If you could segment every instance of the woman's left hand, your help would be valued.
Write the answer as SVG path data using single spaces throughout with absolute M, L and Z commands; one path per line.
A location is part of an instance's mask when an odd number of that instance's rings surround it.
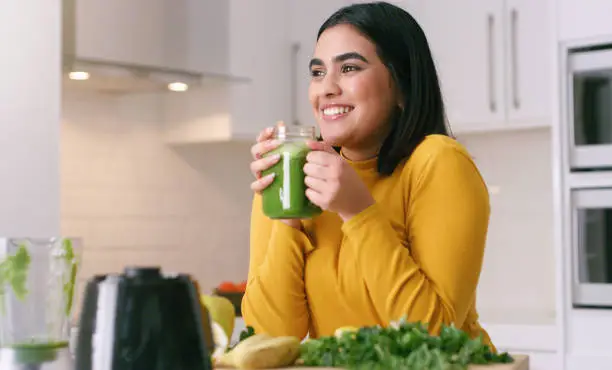
M 345 221 L 351 218 L 375 203 L 371 193 L 355 171 L 333 148 L 322 142 L 312 142 L 308 143 L 312 150 L 307 156 L 307 162 L 303 168 L 306 175 L 305 182 L 307 186 L 306 195 L 310 201 L 324 210 L 335 212 Z

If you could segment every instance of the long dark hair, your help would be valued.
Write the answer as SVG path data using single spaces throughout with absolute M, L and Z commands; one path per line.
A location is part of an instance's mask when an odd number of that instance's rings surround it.
M 350 24 L 376 45 L 377 54 L 389 71 L 401 95 L 403 104 L 391 115 L 390 132 L 383 142 L 378 157 L 378 172 L 385 175 L 391 175 L 398 165 L 410 156 L 416 147 L 427 135 L 434 134 L 450 135 L 445 116 L 445 110 L 438 77 L 432 55 L 424 32 L 414 18 L 406 11 L 394 5 L 384 2 L 372 2 L 346 6 L 338 10 L 325 21 L 318 31 L 317 41 L 326 29 L 342 24 Z

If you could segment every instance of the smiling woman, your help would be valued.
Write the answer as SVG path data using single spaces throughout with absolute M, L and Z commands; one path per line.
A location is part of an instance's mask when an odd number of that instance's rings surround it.
M 488 190 L 468 152 L 448 134 L 438 78 L 426 37 L 416 21 L 404 10 L 388 3 L 377 2 L 347 6 L 337 11 L 321 27 L 310 66 L 311 78 L 309 97 L 323 140 L 309 143 L 311 150 L 304 165 L 306 197 L 325 212 L 311 219 L 272 220 L 263 215 L 260 192 L 274 182 L 274 177 L 262 177 L 258 175 L 277 161 L 262 156 L 279 144 L 271 140 L 271 129 L 262 132 L 253 148 L 252 171 L 256 178 L 251 187 L 255 192 L 252 211 L 249 279 L 242 305 L 245 322 L 259 332 L 277 335 L 312 336 L 332 335 L 337 328 L 348 326 L 388 325 L 404 316 L 408 321 L 427 323 L 432 334 L 438 332 L 443 324 L 453 324 L 473 337 L 482 336 L 485 343 L 491 344 L 489 336 L 479 325 L 476 307 L 476 292 L 483 259 L 489 214 Z

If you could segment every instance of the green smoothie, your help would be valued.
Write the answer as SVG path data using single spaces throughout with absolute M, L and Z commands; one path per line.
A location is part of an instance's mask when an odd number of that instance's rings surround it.
M 58 342 L 35 342 L 15 344 L 9 347 L 16 351 L 17 362 L 21 364 L 39 364 L 56 360 L 58 350 L 68 347 L 68 341 L 60 341 Z
M 306 156 L 310 150 L 304 140 L 284 142 L 281 146 L 265 154 L 270 155 L 279 153 L 281 157 L 277 163 L 267 170 L 262 172 L 264 176 L 271 173 L 275 173 L 275 177 L 272 183 L 262 192 L 263 204 L 263 211 L 266 216 L 273 219 L 290 219 L 311 218 L 323 212 L 306 197 L 305 192 L 307 188 L 304 182 L 305 175 L 303 169 L 306 162 Z

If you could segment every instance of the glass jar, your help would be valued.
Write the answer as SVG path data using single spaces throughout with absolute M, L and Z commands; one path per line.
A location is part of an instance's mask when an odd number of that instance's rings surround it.
M 19 363 L 32 365 L 55 361 L 60 350 L 67 349 L 70 329 L 70 323 L 78 265 L 80 264 L 81 239 L 55 237 L 53 238 L 0 238 L 0 349 L 3 354 L 0 359 L 0 364 L 4 366 L 9 354 Z
M 303 168 L 306 163 L 306 157 L 310 150 L 306 142 L 316 140 L 315 128 L 311 126 L 302 126 L 289 128 L 279 123 L 275 129 L 274 138 L 281 142 L 278 147 L 263 156 L 281 154 L 278 162 L 270 168 L 262 172 L 262 176 L 275 173 L 274 181 L 262 191 L 263 209 L 264 214 L 272 219 L 300 219 L 311 218 L 323 212 L 307 198 L 305 192 L 307 188 L 304 181 L 305 177 Z

